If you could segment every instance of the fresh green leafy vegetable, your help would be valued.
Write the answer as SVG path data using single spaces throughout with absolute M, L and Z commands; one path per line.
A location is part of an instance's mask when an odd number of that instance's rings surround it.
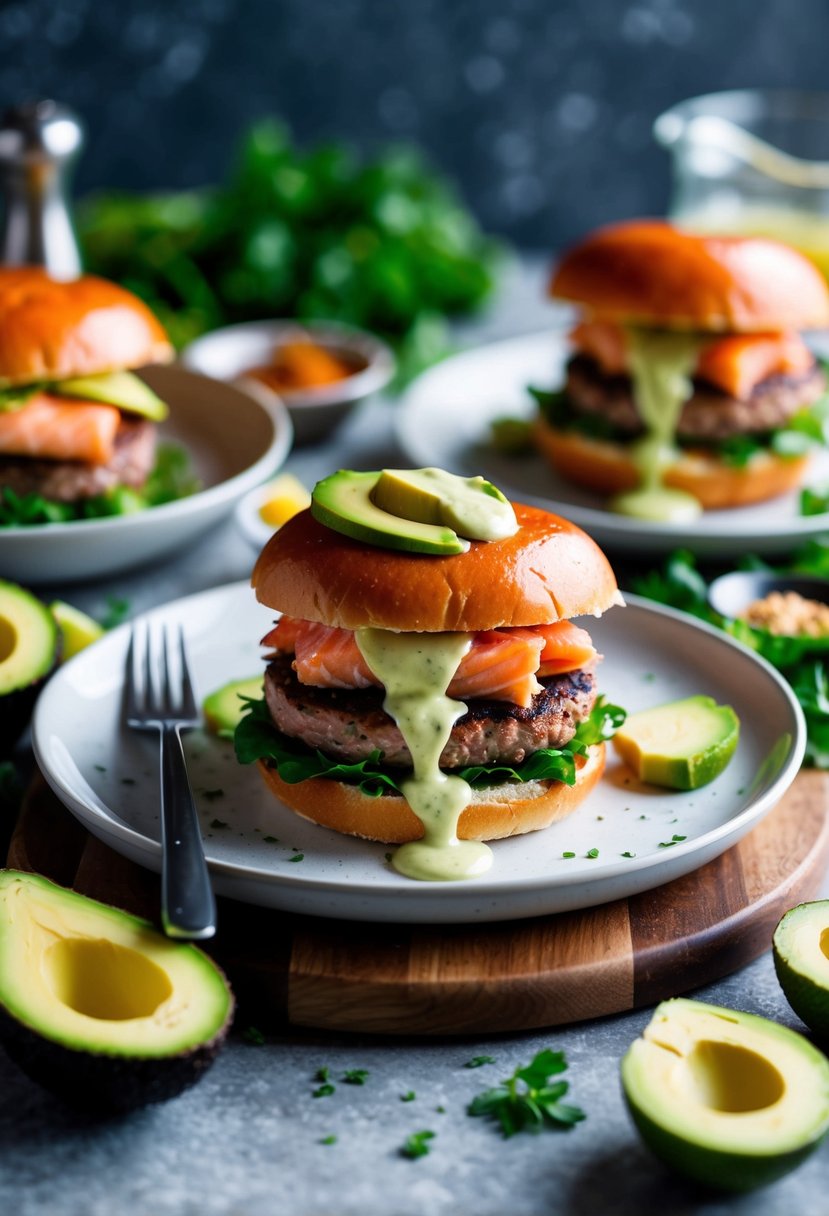
M 246 703 L 234 736 L 237 759 L 245 765 L 264 758 L 275 765 L 282 780 L 290 784 L 319 776 L 358 785 L 363 793 L 372 796 L 401 791 L 400 784 L 407 773 L 383 767 L 381 753 L 375 749 L 366 760 L 355 762 L 337 761 L 277 732 L 264 700 L 242 698 Z M 508 780 L 522 782 L 541 780 L 559 780 L 570 786 L 576 781 L 576 756 L 586 756 L 590 746 L 609 738 L 624 721 L 625 711 L 599 697 L 588 719 L 579 725 L 571 742 L 559 749 L 542 749 L 517 765 L 475 765 L 458 769 L 457 774 L 477 789 Z
M 505 1138 L 523 1131 L 538 1132 L 546 1128 L 564 1130 L 569 1129 L 587 1116 L 580 1108 L 560 1101 L 570 1089 L 567 1081 L 551 1082 L 552 1078 L 566 1071 L 567 1063 L 563 1052 L 546 1049 L 539 1052 L 527 1066 L 516 1068 L 512 1076 L 499 1083 L 499 1085 L 476 1096 L 467 1108 L 467 1114 L 490 1118 L 498 1123 Z
M 118 486 L 105 494 L 71 503 L 51 501 L 36 493 L 19 495 L 7 487 L 0 490 L 0 527 L 25 526 L 125 515 L 186 497 L 198 491 L 200 483 L 191 471 L 187 452 L 175 444 L 160 444 L 157 450 L 155 466 L 142 490 L 138 491 L 126 486 Z
M 435 1138 L 435 1133 L 430 1130 L 422 1130 L 409 1135 L 400 1150 L 401 1155 L 411 1159 L 416 1159 L 429 1154 L 430 1148 L 429 1142 Z
M 219 325 L 264 317 L 290 316 L 339 320 L 380 332 L 396 342 L 403 370 L 411 372 L 446 352 L 445 316 L 477 307 L 491 291 L 500 252 L 484 235 L 447 182 L 412 149 L 396 148 L 362 164 L 346 144 L 319 145 L 305 152 L 296 146 L 286 126 L 272 118 L 252 126 L 226 179 L 214 188 L 152 197 L 123 193 L 100 194 L 85 201 L 78 209 L 78 226 L 88 270 L 122 282 L 151 304 L 178 346 Z
M 706 581 L 697 568 L 694 557 L 688 551 L 680 550 L 671 554 L 662 569 L 649 572 L 633 581 L 633 590 L 646 597 L 686 612 L 716 626 L 772 663 L 789 682 L 804 711 L 807 728 L 806 764 L 822 769 L 829 769 L 829 638 L 794 637 L 782 636 L 749 625 L 746 621 L 721 617 L 708 603 Z M 781 574 L 792 573 L 829 577 L 829 536 L 814 538 L 796 552 L 788 566 L 772 568 L 753 555 L 747 555 L 740 563 L 740 568 L 768 570 Z

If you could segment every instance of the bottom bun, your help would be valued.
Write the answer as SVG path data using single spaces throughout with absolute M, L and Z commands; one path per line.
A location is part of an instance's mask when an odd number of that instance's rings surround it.
M 745 467 L 736 467 L 725 463 L 713 453 L 699 449 L 688 449 L 664 472 L 664 484 L 672 488 L 686 491 L 698 500 L 704 509 L 718 509 L 741 506 L 773 498 L 799 488 L 809 463 L 809 456 L 785 458 L 768 451 L 757 454 Z M 561 476 L 574 483 L 608 496 L 635 489 L 640 481 L 638 471 L 622 444 L 590 438 L 574 431 L 556 429 L 540 419 L 534 426 L 533 435 L 536 446 Z
M 605 766 L 605 744 L 598 744 L 590 748 L 587 758 L 576 757 L 577 770 L 576 781 L 572 787 L 555 780 L 504 784 L 473 792 L 474 801 L 462 812 L 457 833 L 461 839 L 492 840 L 542 829 L 572 812 L 600 780 Z M 268 787 L 286 805 L 307 819 L 342 833 L 391 844 L 401 844 L 422 837 L 424 827 L 401 795 L 368 796 L 355 786 L 320 777 L 292 784 L 282 781 L 275 768 L 260 760 L 259 767 Z

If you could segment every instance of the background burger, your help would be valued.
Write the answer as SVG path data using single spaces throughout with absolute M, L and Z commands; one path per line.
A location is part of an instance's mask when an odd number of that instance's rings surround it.
M 328 828 L 374 840 L 399 843 L 420 838 L 424 828 L 400 792 L 401 782 L 411 773 L 412 757 L 399 728 L 383 708 L 384 690 L 363 659 L 354 632 L 370 627 L 412 637 L 449 632 L 471 634 L 471 644 L 447 690 L 466 706 L 440 756 L 440 769 L 462 776 L 473 785 L 472 801 L 460 817 L 460 838 L 486 840 L 543 828 L 571 811 L 598 781 L 604 766 L 603 741 L 624 715 L 597 699 L 596 652 L 587 632 L 569 618 L 602 612 L 621 601 L 609 562 L 591 538 L 569 522 L 534 507 L 514 505 L 517 531 L 502 540 L 471 541 L 466 552 L 445 556 L 383 548 L 326 526 L 305 509 L 274 534 L 257 561 L 251 580 L 259 600 L 284 614 L 263 641 L 269 650 L 264 702 L 252 704 L 236 733 L 237 754 L 244 763 L 259 759 L 266 782 L 286 805 Z M 339 473 L 335 477 L 380 476 Z
M 829 326 L 829 295 L 823 278 L 807 259 L 783 244 L 768 239 L 690 235 L 661 221 L 626 222 L 598 230 L 565 255 L 552 276 L 550 294 L 577 303 L 585 312 L 570 336 L 574 347 L 562 393 L 537 393 L 542 413 L 534 433 L 539 447 L 563 477 L 605 495 L 617 495 L 654 481 L 691 495 L 704 508 L 732 507 L 774 497 L 799 485 L 806 470 L 809 449 L 823 440 L 823 422 L 813 409 L 826 391 L 824 376 L 798 330 Z
M 0 268 L 0 522 L 23 524 L 115 513 L 142 505 L 134 497 L 118 500 L 119 489 L 141 490 L 155 464 L 155 423 L 166 417 L 167 406 L 129 369 L 171 359 L 173 351 L 159 322 L 138 298 L 113 283 L 89 276 L 58 283 L 37 267 Z

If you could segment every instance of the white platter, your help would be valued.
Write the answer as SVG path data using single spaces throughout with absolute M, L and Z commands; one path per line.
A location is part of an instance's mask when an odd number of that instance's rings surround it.
M 413 466 L 438 465 L 464 475 L 484 474 L 512 498 L 548 507 L 583 527 L 604 547 L 640 554 L 661 553 L 681 546 L 703 556 L 726 557 L 751 551 L 760 554 L 784 553 L 811 536 L 829 530 L 829 514 L 801 517 L 797 493 L 754 506 L 707 513 L 692 523 L 648 523 L 617 515 L 605 509 L 601 497 L 567 483 L 539 456 L 505 456 L 494 451 L 489 441 L 491 421 L 499 416 L 532 417 L 536 408 L 526 387 L 555 388 L 562 383 L 569 350 L 564 328 L 502 341 L 453 356 L 418 378 L 406 394 L 397 417 L 397 437 Z M 815 456 L 808 483 L 824 490 L 829 483 L 829 451 Z
M 632 599 L 588 626 L 605 659 L 600 668 L 600 688 L 632 712 L 694 693 L 706 693 L 733 705 L 742 722 L 742 736 L 732 764 L 712 784 L 692 793 L 675 793 L 638 784 L 609 750 L 608 769 L 599 787 L 570 817 L 544 831 L 494 843 L 494 868 L 481 879 L 457 883 L 418 883 L 399 876 L 386 861 L 388 847 L 348 838 L 299 818 L 267 793 L 255 768 L 238 766 L 230 743 L 197 731 L 185 737 L 192 781 L 202 818 L 206 853 L 217 892 L 256 904 L 338 918 L 436 923 L 506 920 L 579 908 L 641 892 L 698 868 L 737 841 L 775 805 L 798 771 L 806 742 L 802 714 L 788 687 L 770 666 L 719 632 L 684 615 Z M 119 852 L 149 868 L 160 869 L 156 742 L 121 728 L 119 717 L 128 629 L 117 629 L 59 669 L 38 699 L 32 739 L 39 765 L 55 792 L 88 829 Z M 262 667 L 258 642 L 275 615 L 256 602 L 246 582 L 180 599 L 148 615 L 183 625 L 198 687 L 202 696 L 232 679 L 255 675 Z
M 230 385 L 175 367 L 155 367 L 143 370 L 141 376 L 170 405 L 170 416 L 159 427 L 159 441 L 176 443 L 188 451 L 192 470 L 204 488 L 191 496 L 134 514 L 91 520 L 0 529 L 0 570 L 2 577 L 33 585 L 62 583 L 114 574 L 177 550 L 205 530 L 227 517 L 244 494 L 270 476 L 283 462 L 292 444 L 292 426 L 286 411 L 277 401 L 267 404 Z

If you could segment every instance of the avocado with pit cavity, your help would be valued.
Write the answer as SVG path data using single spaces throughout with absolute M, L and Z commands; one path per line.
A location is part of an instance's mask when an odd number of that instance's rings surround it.
M 126 371 L 108 373 L 67 379 L 55 383 L 53 390 L 57 395 L 114 405 L 127 412 L 158 422 L 163 421 L 169 414 L 167 405 L 138 376 Z
M 773 937 L 773 957 L 778 980 L 791 1007 L 808 1027 L 824 1042 L 829 1042 L 829 899 L 800 904 L 786 912 L 776 927 Z
M 739 718 L 730 706 L 718 705 L 711 696 L 697 695 L 629 715 L 614 737 L 614 748 L 641 781 L 679 790 L 694 790 L 710 782 L 724 770 L 734 754 L 739 738 Z
M 212 960 L 192 944 L 170 941 L 144 920 L 64 888 L 36 874 L 0 870 L 0 1038 L 10 1057 L 32 1078 L 73 1105 L 95 1110 L 120 1111 L 171 1098 L 197 1081 L 214 1058 L 228 1032 L 235 1004 L 225 977 Z
M 632 1044 L 621 1063 L 621 1081 L 629 1111 L 645 1143 L 666 1165 L 697 1181 L 723 1190 L 744 1191 L 768 1184 L 792 1170 L 816 1148 L 829 1130 L 829 1060 L 799 1033 L 755 1015 L 679 998 L 660 1003 L 641 1037 Z
M 26 726 L 40 688 L 57 665 L 61 650 L 61 637 L 57 622 L 48 608 L 30 592 L 16 584 L 0 581 L 0 754 L 9 751 Z
M 245 708 L 245 703 L 242 698 L 261 700 L 263 693 L 263 676 L 259 676 L 231 681 L 207 696 L 203 703 L 203 711 L 206 723 L 209 729 L 221 737 L 232 738 Z
M 469 550 L 469 543 L 461 538 L 450 528 L 402 519 L 377 506 L 371 496 L 380 476 L 378 472 L 360 472 L 341 470 L 317 483 L 312 492 L 311 513 L 320 523 L 349 537 L 378 547 L 444 556 L 461 553 Z

